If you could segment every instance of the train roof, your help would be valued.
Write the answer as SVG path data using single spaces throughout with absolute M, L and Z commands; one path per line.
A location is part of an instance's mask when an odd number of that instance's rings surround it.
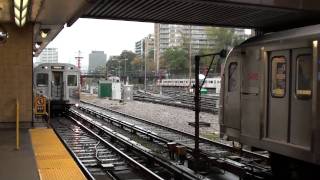
M 314 26 L 309 26 L 297 28 L 292 29 L 278 32 L 268 33 L 262 36 L 258 36 L 251 38 L 247 40 L 239 46 L 242 46 L 256 44 L 263 44 L 272 42 L 277 41 L 294 39 L 301 38 L 306 38 L 306 37 L 315 39 L 319 38 L 320 32 L 320 25 L 312 25 Z
M 63 69 L 66 69 L 67 66 L 67 68 L 72 67 L 73 70 L 76 71 L 80 71 L 75 65 L 67 63 L 43 63 L 41 64 L 37 65 L 39 66 L 34 67 L 34 70 L 41 69 L 45 68 L 43 67 L 48 67 L 50 69 L 54 69 L 54 67 L 58 67 L 56 68 L 61 70 L 61 67 L 63 67 Z

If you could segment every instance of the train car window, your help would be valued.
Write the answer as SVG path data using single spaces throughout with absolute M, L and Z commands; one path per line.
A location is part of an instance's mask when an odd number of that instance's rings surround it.
M 36 82 L 37 86 L 48 86 L 48 74 L 46 73 L 38 73 L 36 77 Z
M 67 82 L 68 86 L 77 86 L 77 76 L 75 75 L 68 75 Z
M 312 93 L 312 56 L 309 54 L 305 54 L 303 55 L 299 55 L 296 60 L 296 68 L 297 66 L 296 73 L 296 94 L 298 98 L 301 97 L 311 97 Z
M 272 73 L 271 71 L 272 79 L 272 96 L 274 97 L 278 97 L 280 98 L 285 96 L 286 90 L 286 60 L 284 56 L 276 56 L 278 57 L 273 57 L 271 63 L 272 61 Z
M 231 63 L 230 64 L 228 70 L 229 71 L 228 82 L 228 92 L 231 92 L 236 90 L 237 82 L 236 80 L 237 76 L 236 78 L 237 74 L 236 76 L 237 65 L 238 66 L 237 62 L 233 62 Z

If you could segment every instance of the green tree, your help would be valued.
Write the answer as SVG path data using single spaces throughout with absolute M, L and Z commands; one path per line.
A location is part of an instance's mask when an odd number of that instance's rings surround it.
M 130 63 L 132 70 L 133 68 L 136 72 L 140 71 L 138 72 L 142 72 L 142 67 L 143 69 L 144 64 L 143 60 L 141 56 L 136 56 Z
M 187 72 L 188 68 L 188 54 L 186 50 L 182 48 L 176 47 L 172 48 L 169 48 L 165 50 L 162 57 L 167 63 L 167 67 L 170 72 L 170 73 L 179 74 Z
M 105 76 L 106 72 L 106 65 L 101 65 L 97 67 L 96 67 L 93 72 L 95 74 L 104 74 Z
M 137 70 L 137 65 L 139 65 L 141 63 L 137 64 L 136 62 L 134 63 L 132 62 L 136 60 L 137 55 L 131 51 L 127 50 L 123 50 L 120 55 L 115 57 L 116 56 L 111 57 L 107 62 L 107 70 L 108 75 L 119 76 L 119 72 L 120 74 L 120 76 L 124 76 L 125 74 L 129 77 L 132 72 L 136 72 Z
M 206 35 L 207 33 L 208 40 L 214 42 L 214 46 L 210 49 L 213 51 L 219 51 L 222 49 L 226 49 L 228 50 L 235 46 L 236 46 L 243 42 L 246 38 L 242 36 L 238 36 L 235 32 L 235 30 L 234 28 L 230 28 L 212 27 L 208 27 L 206 30 Z
M 114 59 L 109 59 L 107 62 L 106 66 L 107 76 L 118 76 L 119 65 L 119 61 Z
M 122 72 L 120 73 L 123 75 L 125 74 L 125 70 L 128 76 L 131 72 L 133 72 L 137 70 L 137 69 L 133 67 L 132 68 L 132 63 L 131 63 L 136 57 L 138 55 L 133 52 L 128 50 L 123 50 L 119 57 L 120 64 Z

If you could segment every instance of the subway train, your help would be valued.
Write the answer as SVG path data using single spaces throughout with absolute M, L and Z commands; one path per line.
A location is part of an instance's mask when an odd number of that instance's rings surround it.
M 320 62 L 319 55 L 320 25 L 316 25 L 266 34 L 249 39 L 229 52 L 226 59 L 222 77 L 220 120 L 220 135 L 231 140 L 235 140 L 254 149 L 261 149 L 269 151 L 271 165 L 273 172 L 278 179 L 320 179 L 320 134 Z
M 162 79 L 158 85 L 160 85 L 164 87 L 188 87 L 189 85 L 190 79 Z M 206 80 L 203 86 L 203 88 L 214 89 L 216 93 L 217 92 L 220 92 L 220 84 L 221 78 L 219 77 L 214 77 L 210 78 L 206 78 Z M 191 84 L 195 84 L 195 80 L 193 79 L 191 79 Z
M 71 106 L 71 105 L 78 104 L 80 100 L 80 70 L 75 66 L 71 64 L 61 63 L 43 63 L 34 68 L 33 73 L 34 80 L 33 81 L 33 86 L 35 95 L 42 95 L 46 97 L 50 102 L 50 108 L 52 112 L 60 112 Z

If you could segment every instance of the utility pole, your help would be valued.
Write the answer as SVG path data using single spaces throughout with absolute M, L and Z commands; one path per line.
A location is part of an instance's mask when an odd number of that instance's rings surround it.
M 195 81 L 195 92 L 194 96 L 195 106 L 195 133 L 194 138 L 195 146 L 193 154 L 195 162 L 195 167 L 194 171 L 197 172 L 199 170 L 197 165 L 198 165 L 200 159 L 199 140 L 199 121 L 200 115 L 199 117 L 201 107 L 199 106 L 201 106 L 200 101 L 201 103 L 200 95 L 200 91 L 207 77 L 213 63 L 215 56 L 219 55 L 221 58 L 225 58 L 226 54 L 226 51 L 224 50 L 219 51 L 221 52 L 211 54 L 201 55 L 196 55 L 195 58 L 195 77 L 194 75 Z M 203 82 L 200 86 L 199 74 L 200 75 L 199 65 L 200 67 L 200 62 L 201 58 L 205 57 L 209 57 L 211 56 L 212 57 L 212 61 L 209 66 L 208 71 L 204 77 Z
M 80 83 L 82 87 L 83 83 L 83 78 L 81 70 L 81 60 L 84 58 L 81 56 L 81 52 L 79 49 L 78 54 L 79 55 L 75 57 L 75 58 L 77 62 L 76 61 L 77 65 L 77 66 L 80 72 Z
M 155 35 L 154 39 L 155 37 L 154 46 L 154 59 L 156 62 L 156 75 L 159 76 L 160 56 L 160 24 L 156 23 L 155 24 Z
M 189 53 L 188 51 L 189 55 L 189 85 L 188 90 L 190 93 L 191 86 L 192 70 L 192 27 L 193 26 L 189 25 Z
M 119 65 L 118 66 L 118 75 L 121 81 L 120 67 L 120 62 L 122 61 L 118 60 Z
M 195 101 L 195 138 L 195 142 L 194 157 L 197 163 L 199 160 L 199 122 L 200 104 L 200 89 L 199 74 L 200 56 L 195 56 L 195 97 L 194 95 Z M 197 167 L 196 170 L 197 172 Z
M 84 57 L 79 56 L 81 55 L 81 51 L 79 49 L 78 54 L 79 55 L 75 57 L 75 58 L 77 61 L 77 66 L 79 69 L 80 71 L 81 67 L 81 59 Z
M 147 87 L 147 77 L 146 79 L 147 71 L 147 66 L 146 59 L 148 59 L 144 56 L 146 55 L 142 56 L 144 57 L 144 89 L 146 93 Z
M 125 58 L 124 61 L 125 61 L 124 72 L 125 72 L 124 77 L 125 75 L 124 80 L 127 85 L 127 78 L 126 65 L 126 61 L 129 59 Z

